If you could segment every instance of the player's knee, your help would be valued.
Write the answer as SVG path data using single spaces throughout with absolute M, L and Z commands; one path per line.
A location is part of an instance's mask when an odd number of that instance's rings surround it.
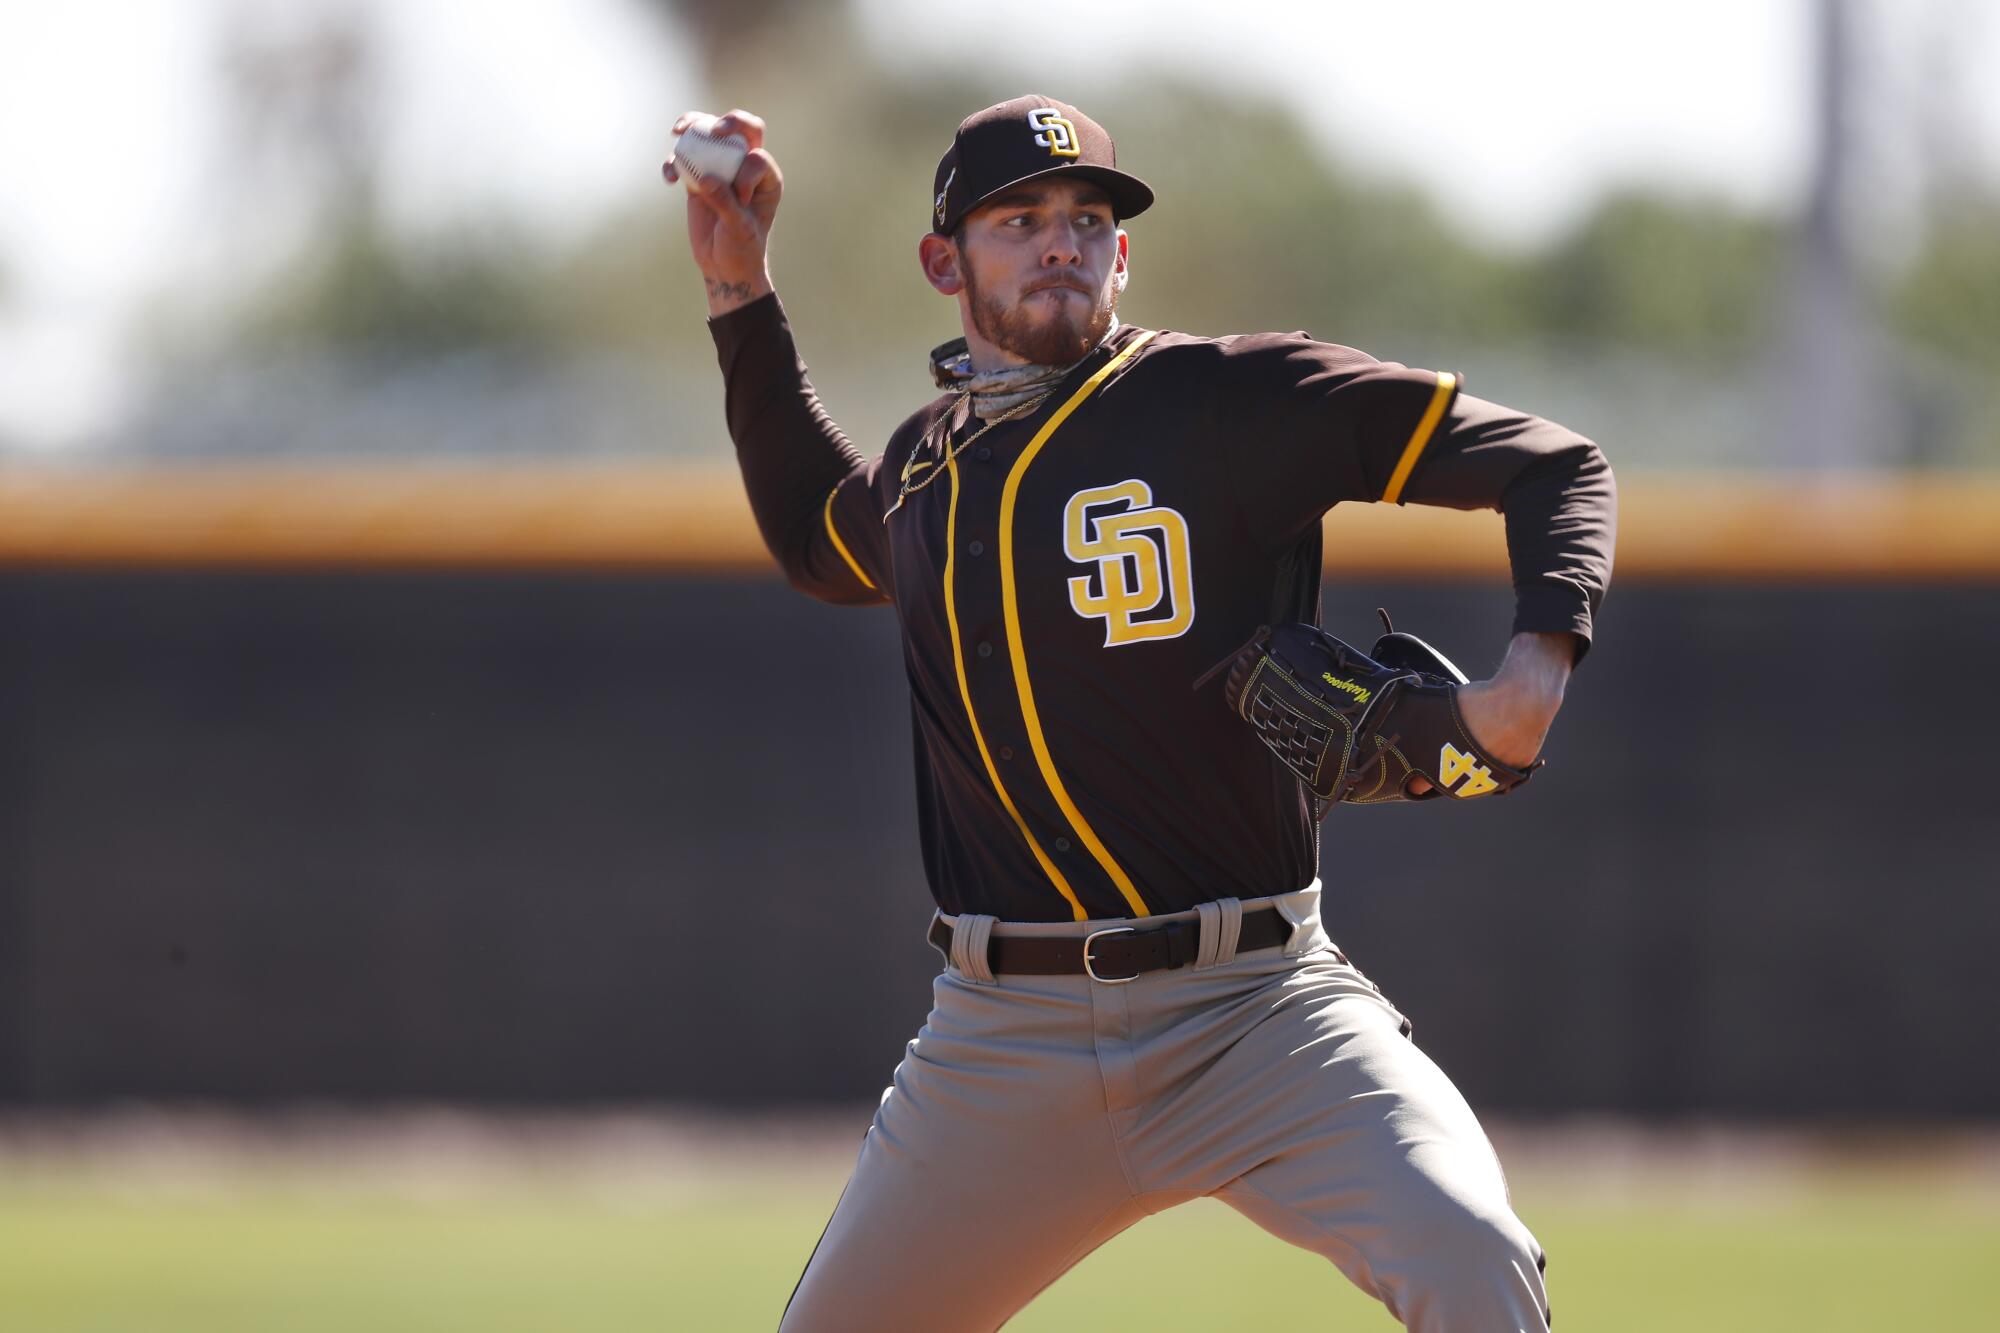
M 1548 1305 L 1542 1279 L 1545 1255 L 1528 1228 L 1507 1207 L 1477 1208 L 1441 1197 L 1408 1236 L 1412 1261 L 1404 1275 L 1402 1297 L 1409 1307 L 1397 1312 L 1414 1328 L 1505 1327 L 1538 1328 L 1546 1326 Z

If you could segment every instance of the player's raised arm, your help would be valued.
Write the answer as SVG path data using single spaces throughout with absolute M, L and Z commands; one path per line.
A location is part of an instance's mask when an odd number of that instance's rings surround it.
M 705 285 L 710 327 L 725 380 L 727 420 L 754 515 L 767 545 L 793 586 L 832 603 L 867 604 L 889 600 L 888 566 L 873 482 L 878 463 L 868 463 L 826 413 L 808 377 L 768 272 L 768 243 L 782 193 L 782 172 L 764 144 L 765 124 L 759 117 L 738 109 L 713 120 L 689 112 L 673 125 L 681 140 L 662 170 L 666 181 L 686 183 L 688 243 Z

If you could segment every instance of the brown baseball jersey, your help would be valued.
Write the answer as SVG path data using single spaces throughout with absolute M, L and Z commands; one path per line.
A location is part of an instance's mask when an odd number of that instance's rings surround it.
M 1611 469 L 1594 443 L 1558 425 L 1465 395 L 1455 374 L 1412 369 L 1298 333 L 1204 337 L 1121 325 L 1032 412 L 983 431 L 959 394 L 941 396 L 904 421 L 878 459 L 864 459 L 822 410 L 774 294 L 710 321 L 727 387 L 727 417 L 760 531 L 793 585 L 830 603 L 894 605 L 900 621 L 912 705 L 923 865 L 940 908 L 1022 921 L 1133 917 L 1297 890 L 1318 874 L 1318 830 L 1312 798 L 1198 677 L 1266 624 L 1318 619 L 1324 512 L 1341 501 L 1413 503 L 1503 511 L 1520 631 L 1573 633 L 1581 657 L 1610 574 L 1615 502 Z

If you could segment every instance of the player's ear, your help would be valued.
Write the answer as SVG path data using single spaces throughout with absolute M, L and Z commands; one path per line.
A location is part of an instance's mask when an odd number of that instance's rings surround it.
M 925 235 L 919 242 L 919 258 L 926 280 L 940 293 L 947 296 L 957 296 L 965 287 L 957 245 L 947 236 L 933 232 Z
M 1117 290 L 1122 294 L 1129 280 L 1129 245 L 1128 234 L 1123 228 L 1119 228 L 1116 235 L 1117 247 L 1114 262 L 1113 278 Z

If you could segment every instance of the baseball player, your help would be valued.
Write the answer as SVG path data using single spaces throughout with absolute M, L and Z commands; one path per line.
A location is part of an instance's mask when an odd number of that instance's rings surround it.
M 937 167 L 919 258 L 925 280 L 957 306 L 964 335 L 930 356 L 940 395 L 907 418 L 875 459 L 856 451 L 818 403 L 765 265 L 783 180 L 756 115 L 732 111 L 719 125 L 751 148 L 733 182 L 691 180 L 686 215 L 726 386 L 726 415 L 761 534 L 793 585 L 827 602 L 895 607 L 910 687 L 923 865 L 938 907 L 928 936 L 946 958 L 930 1015 L 893 1075 L 849 1181 L 782 1317 L 784 1330 L 993 1330 L 1100 1244 L 1143 1217 L 1200 1195 L 1218 1197 L 1279 1237 L 1323 1255 L 1412 1330 L 1545 1329 L 1543 1252 L 1512 1210 L 1495 1153 L 1460 1093 L 1409 1038 L 1409 1023 L 1330 940 L 1321 918 L 1319 790 L 1294 761 L 1301 747 L 1405 801 L 1506 789 L 1535 762 L 1610 576 L 1614 490 L 1603 454 L 1572 431 L 1467 395 L 1455 374 L 1415 370 L 1298 333 L 1205 337 L 1126 325 L 1115 314 L 1132 269 L 1126 222 L 1154 203 L 1150 188 L 1117 167 L 1112 137 L 1072 105 L 1033 95 L 984 109 L 961 123 Z M 1514 635 L 1490 680 L 1456 683 L 1337 653 L 1307 670 L 1273 641 L 1317 630 L 1323 513 L 1341 501 L 1501 509 L 1518 602 Z M 1403 725 L 1333 727 L 1423 683 L 1458 729 L 1431 764 Z M 1229 683 L 1193 686 L 1235 655 Z

